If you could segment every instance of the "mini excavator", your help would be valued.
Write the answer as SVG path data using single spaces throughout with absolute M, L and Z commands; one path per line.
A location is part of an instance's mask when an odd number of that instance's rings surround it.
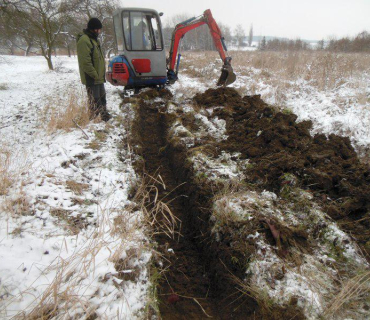
M 216 48 L 223 62 L 221 74 L 216 86 L 227 86 L 235 81 L 236 77 L 231 66 L 231 57 L 226 56 L 227 49 L 221 32 L 209 9 L 200 16 L 192 18 L 177 24 L 172 34 L 169 56 L 167 60 L 164 45 L 161 22 L 160 18 L 163 14 L 151 9 L 135 8 L 125 8 L 114 11 L 113 20 L 118 54 L 109 60 L 108 69 L 106 76 L 107 80 L 112 84 L 116 86 L 124 86 L 125 90 L 134 89 L 137 93 L 141 88 L 150 87 L 158 87 L 162 88 L 167 84 L 173 84 L 178 78 L 178 74 L 181 55 L 177 53 L 181 40 L 187 32 L 203 25 L 207 23 Z

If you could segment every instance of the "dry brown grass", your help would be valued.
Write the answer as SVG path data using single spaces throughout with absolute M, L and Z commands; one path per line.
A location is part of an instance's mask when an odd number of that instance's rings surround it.
M 337 319 L 339 314 L 343 314 L 343 312 L 347 312 L 350 310 L 358 311 L 357 310 L 362 307 L 364 300 L 369 299 L 370 287 L 370 274 L 369 270 L 364 272 L 360 273 L 354 277 L 343 282 L 340 291 L 336 295 L 330 302 L 327 308 L 323 314 L 324 319 Z
M 84 191 L 88 189 L 89 188 L 89 184 L 80 183 L 73 180 L 70 180 L 66 181 L 67 188 L 73 192 L 77 195 L 82 195 Z
M 162 233 L 173 239 L 176 235 L 176 231 L 175 230 L 177 226 L 181 222 L 172 212 L 168 204 L 172 199 L 166 199 L 167 203 L 164 201 L 159 199 L 159 187 L 166 189 L 166 187 L 160 175 L 153 177 L 149 175 L 145 175 L 142 179 L 141 183 L 137 186 L 136 192 L 133 201 L 137 203 L 144 215 L 145 224 L 149 227 L 149 232 L 152 232 L 151 239 L 155 234 Z
M 361 74 L 366 71 L 370 71 L 370 54 L 348 54 L 312 51 L 304 51 L 300 52 L 232 52 L 233 62 L 233 66 L 243 74 L 249 71 L 244 69 L 250 67 L 262 70 L 262 76 L 269 78 L 277 75 L 280 80 L 296 80 L 302 78 L 310 81 L 321 90 L 330 89 L 339 86 L 343 83 L 343 79 L 347 79 L 357 74 Z
M 1 206 L 3 210 L 12 215 L 16 217 L 17 216 L 26 215 L 30 215 L 34 214 L 34 211 L 30 202 L 25 193 L 21 190 L 20 190 L 16 198 L 12 199 L 9 198 L 3 201 L 2 206 Z
M 219 57 L 217 52 L 210 51 L 212 52 L 188 52 L 184 53 L 184 58 L 181 60 L 179 72 L 180 76 L 183 71 L 192 77 L 201 78 L 207 80 L 212 80 L 218 77 L 220 75 L 213 72 L 215 68 L 221 70 L 222 63 L 220 59 L 220 61 L 216 61 Z
M 331 89 L 340 86 L 344 80 L 370 71 L 370 55 L 365 53 L 337 53 L 313 51 L 283 52 L 255 51 L 234 51 L 230 53 L 234 70 L 243 76 L 250 76 L 257 77 L 256 74 L 252 72 L 251 68 L 255 68 L 261 71 L 258 75 L 258 78 L 267 83 L 272 82 L 278 86 L 281 86 L 283 81 L 292 81 L 302 78 L 311 82 L 311 84 L 321 90 Z M 202 78 L 206 80 L 215 80 L 220 75 L 213 70 L 221 70 L 221 63 L 217 52 L 186 52 L 182 61 L 180 71 L 185 69 L 186 73 L 192 76 Z
M 50 98 L 50 100 L 45 107 L 42 122 L 46 123 L 48 133 L 52 133 L 58 130 L 70 131 L 76 128 L 75 122 L 82 128 L 86 126 L 89 122 L 89 114 L 87 98 L 85 93 L 71 90 L 67 95 L 67 99 L 54 98 Z
M 237 301 L 243 301 L 244 296 L 251 298 L 257 302 L 263 313 L 268 314 L 266 315 L 271 315 L 273 310 L 274 304 L 272 299 L 268 295 L 268 293 L 255 285 L 241 279 L 232 273 L 225 264 L 221 261 L 225 268 L 229 273 L 228 275 L 232 282 L 234 282 L 236 290 L 237 290 L 235 294 L 236 298 L 232 303 L 237 303 Z
M 0 196 L 8 194 L 9 189 L 18 181 L 23 181 L 25 178 L 24 174 L 29 170 L 30 164 L 26 153 L 22 150 L 16 150 L 10 146 L 6 145 L 0 143 Z
M 94 150 L 100 150 L 107 139 L 108 137 L 108 129 L 104 129 L 106 130 L 98 130 L 94 132 L 95 139 L 90 142 L 89 141 L 88 147 Z
M 8 189 L 12 184 L 14 180 L 14 177 L 10 170 L 11 160 L 11 153 L 9 150 L 5 149 L 1 149 L 0 152 L 0 195 L 4 195 L 7 193 Z
M 0 83 L 0 91 L 3 91 L 8 90 L 8 85 L 5 83 Z
M 155 176 L 145 175 L 137 186 L 133 201 L 137 206 L 133 207 L 132 211 L 139 210 L 143 213 L 144 223 L 147 227 L 146 230 L 149 238 L 152 239 L 159 234 L 164 234 L 170 238 L 174 238 L 180 236 L 177 230 L 181 230 L 181 221 L 172 212 L 169 206 L 171 200 L 170 198 L 173 191 L 172 189 L 164 199 L 159 199 L 159 188 L 164 188 L 166 191 L 166 186 L 160 174 L 156 174 Z M 146 314 L 145 318 L 149 319 L 160 317 L 159 310 L 158 285 L 160 279 L 167 270 L 164 266 L 160 268 L 158 263 L 154 267 L 154 262 L 152 266 L 148 271 L 150 281 L 151 285 L 147 297 L 145 313 Z M 162 255 L 158 252 L 155 252 L 152 248 L 153 256 L 153 260 Z
M 73 235 L 77 235 L 80 231 L 88 226 L 88 223 L 86 219 L 80 215 L 76 216 L 72 215 L 73 211 L 64 209 L 62 208 L 51 208 L 50 210 L 50 214 L 55 217 L 59 220 L 63 222 L 63 227 L 67 230 Z

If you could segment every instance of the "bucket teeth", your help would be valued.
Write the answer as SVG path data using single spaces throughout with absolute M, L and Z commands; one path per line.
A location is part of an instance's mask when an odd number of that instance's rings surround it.
M 236 78 L 236 76 L 234 72 L 233 73 L 233 68 L 229 65 L 225 65 L 222 67 L 221 74 L 221 75 L 217 83 L 217 86 L 226 86 L 235 82 Z

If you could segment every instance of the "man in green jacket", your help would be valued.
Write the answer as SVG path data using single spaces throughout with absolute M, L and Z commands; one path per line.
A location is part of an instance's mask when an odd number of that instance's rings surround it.
M 104 85 L 105 81 L 105 61 L 98 38 L 99 35 L 103 26 L 99 19 L 95 18 L 91 18 L 88 23 L 87 28 L 83 30 L 83 33 L 78 35 L 77 40 L 77 52 L 81 82 L 86 86 L 87 90 L 89 105 L 90 119 L 93 119 L 100 115 L 103 121 L 108 121 L 111 117 L 106 107 L 106 94 Z

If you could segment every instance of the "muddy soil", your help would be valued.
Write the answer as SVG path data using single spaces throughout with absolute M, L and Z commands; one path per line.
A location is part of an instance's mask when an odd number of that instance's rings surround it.
M 237 298 L 235 286 L 224 268 L 218 273 L 217 267 L 221 262 L 213 260 L 223 253 L 211 243 L 208 229 L 209 211 L 208 206 L 211 195 L 205 194 L 194 185 L 189 179 L 189 172 L 184 165 L 185 155 L 171 149 L 168 145 L 166 139 L 167 122 L 165 114 L 166 102 L 171 96 L 168 91 L 164 90 L 160 92 L 151 91 L 141 94 L 138 99 L 138 110 L 137 119 L 132 131 L 140 147 L 137 151 L 141 154 L 144 161 L 144 172 L 154 177 L 159 177 L 164 181 L 155 185 L 159 191 L 158 200 L 168 203 L 171 210 L 181 222 L 176 228 L 176 236 L 172 239 L 163 234 L 158 234 L 155 239 L 159 246 L 158 250 L 163 257 L 165 271 L 159 283 L 160 313 L 162 319 L 205 319 L 209 317 L 216 319 L 246 319 L 255 316 L 255 320 L 261 318 L 256 311 L 256 301 L 244 296 L 235 303 L 230 303 Z M 163 101 L 153 102 L 155 97 L 161 97 Z M 218 253 L 213 255 L 207 254 L 210 250 Z M 200 234 L 200 230 L 204 230 L 204 234 Z
M 327 137 L 323 134 L 311 136 L 310 131 L 313 124 L 309 121 L 298 122 L 295 114 L 278 112 L 263 101 L 259 95 L 241 97 L 233 88 L 221 88 L 217 89 L 209 89 L 205 93 L 194 96 L 194 102 L 201 106 L 214 109 L 214 115 L 226 121 L 228 139 L 219 145 L 220 149 L 232 152 L 240 152 L 243 158 L 250 159 L 252 164 L 247 170 L 246 174 L 248 182 L 261 189 L 267 189 L 278 194 L 286 182 L 286 174 L 292 174 L 297 177 L 299 186 L 312 192 L 315 198 L 332 218 L 338 221 L 343 229 L 351 234 L 368 254 L 370 254 L 369 230 L 370 224 L 369 208 L 370 204 L 370 171 L 368 165 L 361 163 L 348 138 L 332 134 Z

